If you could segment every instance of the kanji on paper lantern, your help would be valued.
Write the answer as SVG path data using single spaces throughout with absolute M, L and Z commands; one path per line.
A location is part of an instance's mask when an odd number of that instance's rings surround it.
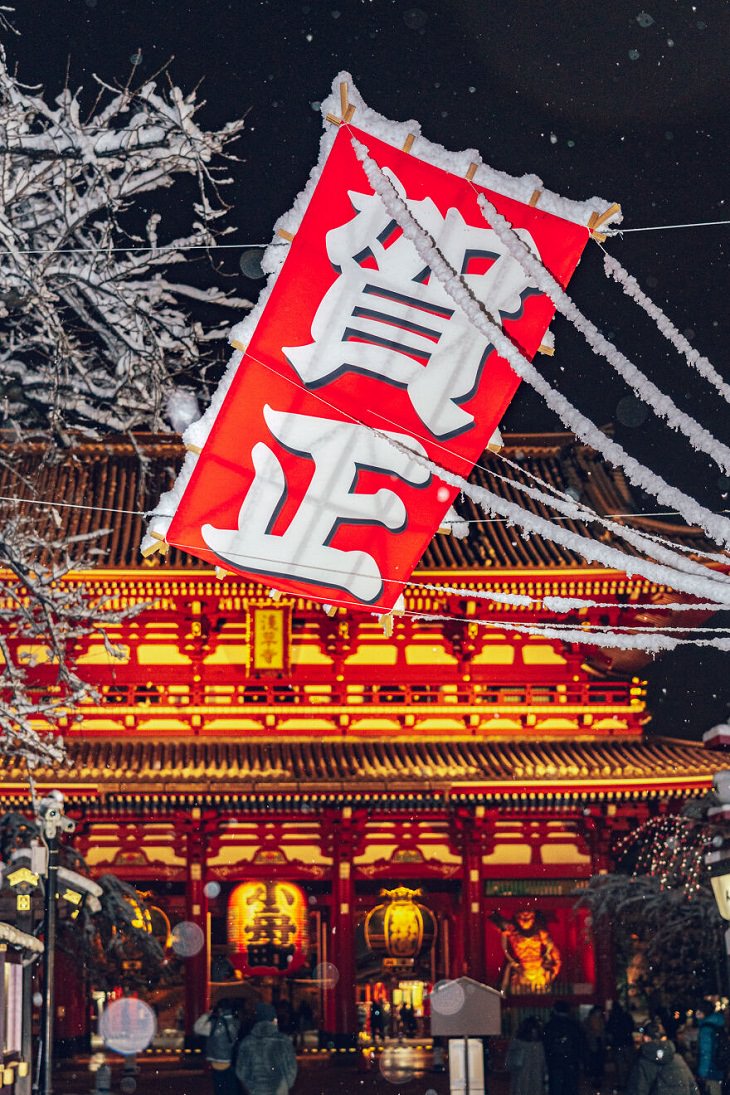
M 228 906 L 228 941 L 232 951 L 231 960 L 235 967 L 245 973 L 259 975 L 280 975 L 294 972 L 305 964 L 307 958 L 308 936 L 307 902 L 304 893 L 298 886 L 288 882 L 252 881 L 238 884 L 230 895 Z

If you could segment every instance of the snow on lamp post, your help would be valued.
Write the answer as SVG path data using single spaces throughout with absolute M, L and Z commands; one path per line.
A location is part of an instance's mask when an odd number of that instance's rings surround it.
M 38 812 L 38 820 L 43 841 L 48 849 L 44 903 L 44 938 L 43 993 L 37 1090 L 40 1095 L 52 1095 L 52 1068 L 56 916 L 56 895 L 59 872 L 59 831 L 72 832 L 76 823 L 64 815 L 63 794 L 55 791 L 40 801 Z

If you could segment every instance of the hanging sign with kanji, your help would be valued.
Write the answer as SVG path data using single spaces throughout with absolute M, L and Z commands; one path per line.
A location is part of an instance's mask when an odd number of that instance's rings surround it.
M 190 475 L 165 535 L 166 541 L 227 570 L 251 575 L 275 588 L 332 604 L 387 612 L 395 603 L 457 492 L 438 477 L 434 465 L 466 477 L 485 448 L 519 383 L 513 371 L 455 304 L 373 192 L 352 146 L 355 137 L 388 176 L 410 211 L 478 301 L 529 359 L 539 349 L 554 310 L 486 223 L 476 200 L 484 193 L 564 287 L 590 234 L 587 209 L 576 220 L 506 194 L 433 163 L 437 157 L 406 152 L 363 128 L 342 123 L 330 147 L 295 234 L 278 271 Z
M 234 967 L 246 975 L 282 975 L 295 973 L 307 961 L 308 939 L 308 922 L 306 897 L 301 888 L 293 883 L 270 881 L 252 881 L 238 884 L 229 896 L 227 917 L 229 946 Z

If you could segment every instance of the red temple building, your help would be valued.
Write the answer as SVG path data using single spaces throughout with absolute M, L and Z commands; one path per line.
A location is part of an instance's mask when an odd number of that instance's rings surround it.
M 106 529 L 95 569 L 84 569 L 84 543 L 69 582 L 83 583 L 115 608 L 146 607 L 106 630 L 123 657 L 114 659 L 100 636 L 90 636 L 76 652 L 80 672 L 96 686 L 97 697 L 68 716 L 67 758 L 59 770 L 37 772 L 38 789 L 60 788 L 77 823 L 74 841 L 95 875 L 112 871 L 146 893 L 171 924 L 197 924 L 203 945 L 183 961 L 186 1031 L 211 998 L 253 983 L 262 991 L 310 1001 L 318 1026 L 345 1044 L 372 998 L 420 1002 L 429 985 L 464 974 L 505 990 L 511 1006 L 536 1006 L 547 994 L 586 1004 L 615 996 L 610 940 L 592 939 L 585 910 L 576 909 L 576 889 L 611 866 L 611 850 L 619 835 L 709 786 L 720 761 L 698 745 L 644 734 L 649 717 L 641 655 L 546 639 L 514 630 L 517 624 L 555 622 L 540 600 L 547 596 L 592 598 L 611 606 L 560 618 L 587 629 L 594 623 L 652 623 L 651 608 L 639 615 L 631 605 L 678 599 L 664 587 L 585 563 L 553 543 L 485 519 L 467 500 L 459 505 L 470 535 L 435 537 L 405 593 L 405 609 L 388 636 L 378 619 L 283 596 L 274 602 L 264 586 L 236 576 L 223 576 L 175 550 L 143 560 L 138 551 L 145 519 L 181 464 L 181 445 L 169 436 L 80 442 L 60 456 L 30 442 L 17 474 L 4 471 L 1 493 L 94 505 L 60 511 L 68 535 Z M 508 437 L 507 454 L 528 471 L 575 495 L 604 515 L 636 512 L 626 481 L 583 447 L 562 435 Z M 29 809 L 25 771 L 6 760 L 0 788 L 4 808 Z M 498 473 L 499 458 L 488 452 L 474 477 L 493 491 L 523 501 Z M 60 1024 L 72 1036 L 88 1021 L 59 984 Z M 634 524 L 704 548 L 700 532 L 634 517 Z M 528 593 L 537 607 L 518 608 L 479 597 L 494 590 Z M 54 666 L 36 649 L 38 689 L 56 687 Z

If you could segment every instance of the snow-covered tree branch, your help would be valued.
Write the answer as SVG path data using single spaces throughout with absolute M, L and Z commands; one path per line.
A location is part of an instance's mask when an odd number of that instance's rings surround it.
M 120 616 L 107 611 L 104 605 L 96 603 L 83 585 L 63 580 L 72 567 L 68 549 L 72 540 L 50 540 L 38 534 L 38 522 L 18 512 L 5 512 L 0 540 L 0 752 L 24 757 L 32 768 L 36 762 L 52 763 L 64 755 L 60 730 L 70 710 L 92 694 L 92 688 L 77 675 L 73 662 L 73 645 L 92 630 L 100 633 L 111 656 L 117 651 L 104 632 L 104 623 L 116 622 Z
M 199 106 L 194 92 L 188 95 L 171 85 L 162 91 L 153 81 L 136 88 L 114 88 L 97 78 L 97 100 L 89 115 L 82 112 L 82 93 L 64 89 L 51 105 L 38 89 L 22 85 L 10 72 L 0 49 L 0 411 L 7 420 L 61 429 L 65 425 L 122 429 L 159 426 L 171 388 L 208 351 L 207 342 L 224 334 L 225 327 L 206 330 L 188 314 L 187 302 L 243 309 L 249 302 L 231 297 L 218 286 L 207 288 L 166 275 L 172 265 L 179 272 L 195 247 L 200 257 L 220 235 L 232 230 L 220 227 L 227 209 L 218 189 L 226 183 L 228 148 L 244 127 L 240 118 L 215 131 L 204 130 L 195 119 Z M 152 208 L 154 192 L 168 189 L 187 174 L 194 184 L 186 230 L 165 241 L 160 234 L 162 216 Z M 178 203 L 176 232 L 181 231 Z
M 244 129 L 241 117 L 212 132 L 197 124 L 198 101 L 172 85 L 164 72 L 158 82 L 116 88 L 95 77 L 96 87 L 73 92 L 68 86 L 51 102 L 38 87 L 25 86 L 10 72 L 0 45 L 0 425 L 4 420 L 2 460 L 14 463 L 15 442 L 31 429 L 51 432 L 65 444 L 74 443 L 67 427 L 97 432 L 159 427 L 167 405 L 192 400 L 185 384 L 200 373 L 212 340 L 225 334 L 229 324 L 204 330 L 213 308 L 238 309 L 250 306 L 220 288 L 220 278 L 205 279 L 206 249 L 229 230 L 222 225 L 228 209 L 220 195 L 232 157 L 228 148 Z M 74 644 L 112 619 L 82 586 L 62 579 L 71 568 L 67 540 L 48 523 L 5 500 L 0 538 L 0 750 L 49 764 L 62 756 L 61 730 L 65 716 L 90 693 L 74 669 Z M 173 186 L 177 201 L 164 201 L 172 222 L 167 229 L 154 200 Z M 6 17 L 0 15 L 0 30 L 14 31 Z M 191 275 L 190 257 L 202 258 Z

